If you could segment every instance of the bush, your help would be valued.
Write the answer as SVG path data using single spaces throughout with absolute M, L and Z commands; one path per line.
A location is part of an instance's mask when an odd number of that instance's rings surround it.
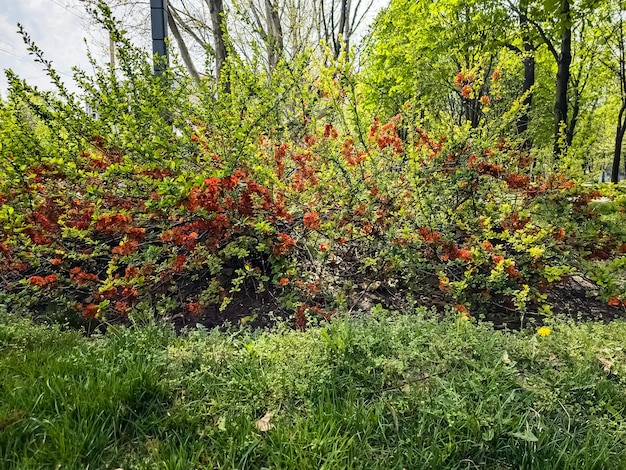
M 408 113 L 381 124 L 376 118 L 367 131 L 359 106 L 357 81 L 348 64 L 321 67 L 317 81 L 303 72 L 312 65 L 310 59 L 277 69 L 269 81 L 262 82 L 247 68 L 229 68 L 232 94 L 216 97 L 216 89 L 209 82 L 194 86 L 174 67 L 156 79 L 145 56 L 128 44 L 104 9 L 101 19 L 119 43 L 120 72 L 100 67 L 93 78 L 76 71 L 76 78 L 94 115 L 86 114 L 78 98 L 65 90 L 37 47 L 24 37 L 59 87 L 59 95 L 39 92 L 9 73 L 12 93 L 2 105 L 1 135 L 6 138 L 0 163 L 0 266 L 3 286 L 0 301 L 14 311 L 93 320 L 126 321 L 130 317 L 175 316 L 197 318 L 224 310 L 236 320 L 243 314 L 227 307 L 235 296 L 271 300 L 276 308 L 294 315 L 295 326 L 303 329 L 312 318 L 329 318 L 338 309 L 367 309 L 378 303 L 399 307 L 415 299 L 431 305 L 452 305 L 462 318 L 488 313 L 499 322 L 529 312 L 551 313 L 547 292 L 576 273 L 592 275 L 602 289 L 601 296 L 613 305 L 624 305 L 625 197 L 621 188 L 600 190 L 582 185 L 561 174 L 539 174 L 532 155 L 498 134 L 462 128 L 449 137 L 431 138 Z

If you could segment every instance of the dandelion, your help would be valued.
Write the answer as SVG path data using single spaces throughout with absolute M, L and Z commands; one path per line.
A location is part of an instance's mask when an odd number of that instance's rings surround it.
M 551 333 L 551 328 L 549 327 L 543 326 L 538 329 L 537 332 L 538 335 L 544 337 L 549 336 Z

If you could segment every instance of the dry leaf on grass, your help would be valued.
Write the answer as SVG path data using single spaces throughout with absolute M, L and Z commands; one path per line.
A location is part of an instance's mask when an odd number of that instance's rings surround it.
M 603 370 L 606 372 L 610 372 L 612 365 L 613 367 L 613 362 L 609 360 L 599 357 L 598 359 L 600 363 L 603 366 Z
M 257 428 L 262 432 L 266 432 L 274 428 L 274 426 L 270 421 L 273 415 L 273 413 L 271 412 L 267 412 L 264 416 L 255 423 Z

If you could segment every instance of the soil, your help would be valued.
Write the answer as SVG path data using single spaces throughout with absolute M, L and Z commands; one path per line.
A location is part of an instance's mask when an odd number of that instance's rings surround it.
M 260 294 L 241 292 L 234 295 L 233 299 L 222 312 L 216 307 L 207 308 L 201 316 L 178 313 L 169 319 L 174 325 L 177 333 L 200 324 L 209 329 L 216 327 L 223 328 L 229 325 L 247 325 L 253 328 L 269 328 L 278 321 L 293 321 L 293 312 L 287 311 L 280 305 L 277 293 L 267 291 Z M 565 283 L 553 287 L 548 294 L 548 302 L 551 306 L 555 316 L 573 319 L 577 321 L 599 321 L 607 323 L 617 319 L 626 319 L 626 308 L 619 306 L 612 306 L 598 298 L 599 287 L 581 276 L 574 276 Z M 348 312 L 354 316 L 365 314 L 373 307 L 380 304 L 384 308 L 401 311 L 405 306 L 403 293 L 382 289 L 371 291 L 363 291 L 353 300 L 354 306 Z M 518 330 L 526 326 L 540 326 L 547 317 L 535 312 L 528 312 L 522 317 L 518 312 L 496 304 L 490 314 L 482 319 L 492 322 L 495 329 L 507 329 Z M 430 294 L 416 298 L 417 305 L 434 308 L 442 314 L 447 303 L 443 296 Z

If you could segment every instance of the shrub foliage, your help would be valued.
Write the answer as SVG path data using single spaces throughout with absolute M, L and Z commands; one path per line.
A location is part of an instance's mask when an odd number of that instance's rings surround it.
M 77 70 L 74 76 L 82 91 L 80 98 L 66 90 L 42 54 L 24 32 L 25 41 L 59 88 L 56 94 L 38 91 L 9 72 L 10 97 L 1 103 L 0 212 L 0 301 L 16 312 L 62 313 L 61 317 L 125 321 L 131 315 L 200 317 L 225 308 L 236 295 L 270 298 L 303 329 L 312 317 L 328 317 L 340 309 L 361 309 L 372 303 L 401 301 L 453 306 L 463 318 L 486 312 L 504 319 L 529 312 L 551 313 L 548 292 L 574 275 L 590 277 L 600 288 L 599 295 L 612 306 L 626 305 L 623 274 L 626 263 L 626 195 L 623 188 L 586 186 L 562 173 L 544 173 L 532 154 L 495 127 L 477 129 L 459 128 L 455 135 L 435 137 L 422 128 L 410 109 L 384 123 L 360 110 L 357 78 L 345 61 L 323 66 L 304 56 L 299 62 L 281 66 L 267 79 L 233 61 L 228 69 L 229 94 L 210 83 L 191 84 L 175 66 L 156 79 L 146 57 L 126 41 L 104 10 L 101 20 L 119 44 L 119 70 L 96 66 L 94 77 Z

